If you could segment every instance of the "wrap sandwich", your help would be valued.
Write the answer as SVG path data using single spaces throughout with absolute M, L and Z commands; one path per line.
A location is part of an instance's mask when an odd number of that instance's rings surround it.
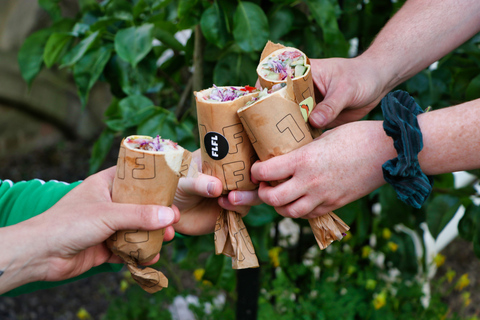
M 116 175 L 114 179 L 112 190 L 112 200 L 119 203 L 150 204 L 165 206 L 171 206 L 174 198 L 180 176 L 180 171 L 185 170 L 191 159 L 189 152 L 170 140 L 145 136 L 130 136 L 123 139 L 120 146 Z M 168 280 L 161 272 L 151 268 L 145 268 L 137 266 L 151 260 L 159 253 L 162 247 L 165 229 L 151 231 L 133 230 L 126 230 L 118 231 L 105 241 L 110 250 L 124 260 L 135 281 L 147 292 L 154 293 L 168 286 Z
M 271 89 L 249 101 L 237 111 L 241 121 L 260 160 L 264 161 L 276 156 L 285 154 L 309 143 L 314 141 L 305 120 L 295 99 L 293 88 L 292 80 L 287 78 L 287 84 L 277 84 Z M 325 249 L 332 241 L 342 239 L 349 227 L 336 215 L 332 212 L 326 214 L 316 218 L 308 219 L 318 244 L 321 249 Z M 282 181 L 270 183 L 275 186 Z
M 250 181 L 250 168 L 257 159 L 255 152 L 236 112 L 249 99 L 259 92 L 251 86 L 239 87 L 219 87 L 215 86 L 195 93 L 200 141 L 201 147 L 202 172 L 216 177 L 222 181 L 224 195 L 233 190 L 253 190 L 259 187 Z M 219 215 L 215 229 L 215 246 L 216 254 L 223 254 L 232 257 L 232 268 L 237 269 L 251 268 L 259 266 L 253 245 L 240 214 L 232 211 L 222 210 Z
M 306 121 L 316 104 L 313 79 L 309 58 L 301 51 L 292 47 L 286 47 L 280 44 L 275 44 L 270 41 L 268 41 L 262 52 L 259 63 L 256 69 L 260 85 L 264 88 L 270 89 L 275 85 L 281 83 L 286 83 L 287 77 L 292 79 L 293 84 L 294 100 L 302 107 L 301 111 L 303 116 Z M 314 138 L 321 134 L 321 130 L 311 127 L 308 123 L 311 133 Z

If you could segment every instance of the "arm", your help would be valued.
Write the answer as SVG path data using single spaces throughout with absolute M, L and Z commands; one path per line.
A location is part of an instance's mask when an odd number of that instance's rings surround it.
M 285 216 L 311 218 L 339 208 L 368 194 L 384 184 L 382 168 L 384 162 L 397 156 L 392 139 L 385 134 L 382 121 L 359 121 L 346 124 L 329 131 L 311 143 L 288 154 L 255 164 L 252 169 L 252 176 L 258 181 L 274 181 L 290 178 L 290 179 L 273 188 L 264 182 L 260 185 L 259 196 L 264 202 L 275 207 L 278 213 Z M 477 122 L 480 117 L 480 99 L 459 105 L 419 115 L 418 120 L 423 136 L 424 148 L 419 154 L 419 162 L 424 174 L 431 175 L 480 168 L 480 129 Z
M 312 66 L 314 82 L 325 99 L 311 113 L 310 122 L 317 127 L 331 127 L 348 122 L 360 119 L 376 106 L 383 97 L 396 86 L 408 79 L 459 46 L 480 31 L 480 2 L 475 0 L 467 0 L 463 1 L 453 0 L 434 1 L 430 0 L 408 0 L 398 12 L 394 15 L 377 36 L 369 48 L 361 55 L 353 59 L 312 59 Z
M 154 230 L 167 227 L 165 240 L 173 238 L 174 231 L 171 225 L 179 220 L 179 209 L 157 206 L 146 206 L 112 203 L 111 198 L 111 187 L 116 169 L 113 167 L 90 177 L 69 192 L 48 210 L 29 219 L 0 229 L 0 242 L 2 246 L 2 255 L 0 255 L 0 293 L 6 292 L 21 285 L 36 281 L 57 281 L 74 277 L 83 273 L 95 266 L 105 263 L 121 263 L 120 259 L 111 253 L 103 242 L 117 230 L 131 229 Z M 9 199 L 4 205 L 11 209 L 30 208 L 34 211 L 43 202 L 41 198 L 34 199 L 27 193 L 15 197 L 4 194 Z M 32 202 L 29 208 L 25 202 Z
M 165 241 L 171 240 L 174 236 L 173 223 L 180 233 L 192 235 L 206 234 L 213 231 L 220 206 L 246 214 L 251 206 L 259 202 L 256 191 L 236 191 L 218 199 L 222 190 L 222 183 L 217 178 L 202 174 L 197 178 L 180 179 L 173 208 L 166 207 L 111 203 L 111 189 L 116 170 L 114 166 L 90 177 L 70 191 L 71 187 L 66 186 L 62 193 L 66 195 L 59 200 L 60 196 L 45 200 L 52 194 L 44 191 L 35 197 L 31 197 L 35 189 L 25 189 L 15 196 L 2 189 L 5 201 L 0 203 L 2 211 L 8 213 L 2 216 L 0 211 L 0 223 L 7 226 L 0 228 L 0 242 L 2 246 L 2 255 L 0 255 L 0 294 L 11 290 L 25 284 L 38 281 L 57 281 L 74 277 L 104 263 L 124 263 L 121 259 L 111 253 L 103 242 L 117 230 L 135 229 L 148 230 L 156 230 L 166 227 Z M 180 221 L 179 207 L 182 211 L 182 220 Z M 19 213 L 9 215 L 10 210 Z M 151 263 L 158 261 L 158 256 Z

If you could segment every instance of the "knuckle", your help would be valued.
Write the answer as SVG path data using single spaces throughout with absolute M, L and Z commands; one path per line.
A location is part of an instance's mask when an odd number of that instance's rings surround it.
M 266 203 L 274 207 L 278 207 L 282 205 L 280 198 L 279 198 L 275 192 L 270 192 L 266 194 L 265 199 L 265 203 Z

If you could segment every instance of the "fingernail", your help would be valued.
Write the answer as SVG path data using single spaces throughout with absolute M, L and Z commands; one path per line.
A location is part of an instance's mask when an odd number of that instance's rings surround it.
M 213 182 L 209 182 L 207 186 L 207 191 L 208 195 L 213 195 L 215 190 L 215 183 Z
M 160 207 L 158 211 L 158 217 L 160 224 L 166 226 L 172 223 L 174 219 L 174 214 L 172 209 L 167 207 Z
M 233 195 L 233 200 L 234 204 L 238 204 L 239 203 L 243 200 L 243 196 L 241 192 L 234 192 Z
M 319 112 L 314 112 L 316 113 L 312 113 L 309 118 L 311 123 L 312 121 L 314 125 L 316 127 L 322 127 L 325 125 L 326 119 L 323 114 Z

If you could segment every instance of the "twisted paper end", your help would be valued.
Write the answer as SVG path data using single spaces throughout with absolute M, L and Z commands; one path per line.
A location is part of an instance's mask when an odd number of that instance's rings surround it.
M 149 293 L 154 293 L 159 291 L 164 288 L 168 287 L 168 280 L 163 273 L 159 271 L 152 268 L 147 267 L 145 268 L 141 268 L 132 264 L 127 264 L 127 267 L 131 274 L 133 279 L 140 285 L 142 289 Z
M 214 238 L 215 242 L 215 248 L 216 254 L 223 254 L 232 258 L 232 268 L 237 269 L 256 268 L 260 266 L 250 237 L 240 214 L 236 212 L 227 210 L 222 210 L 219 215 L 216 222 Z
M 319 245 L 320 249 L 322 250 L 329 246 L 334 240 L 341 240 L 346 234 L 346 232 L 351 228 L 343 222 L 337 215 L 332 212 L 326 214 L 315 218 L 309 219 L 310 224 L 318 245 Z

